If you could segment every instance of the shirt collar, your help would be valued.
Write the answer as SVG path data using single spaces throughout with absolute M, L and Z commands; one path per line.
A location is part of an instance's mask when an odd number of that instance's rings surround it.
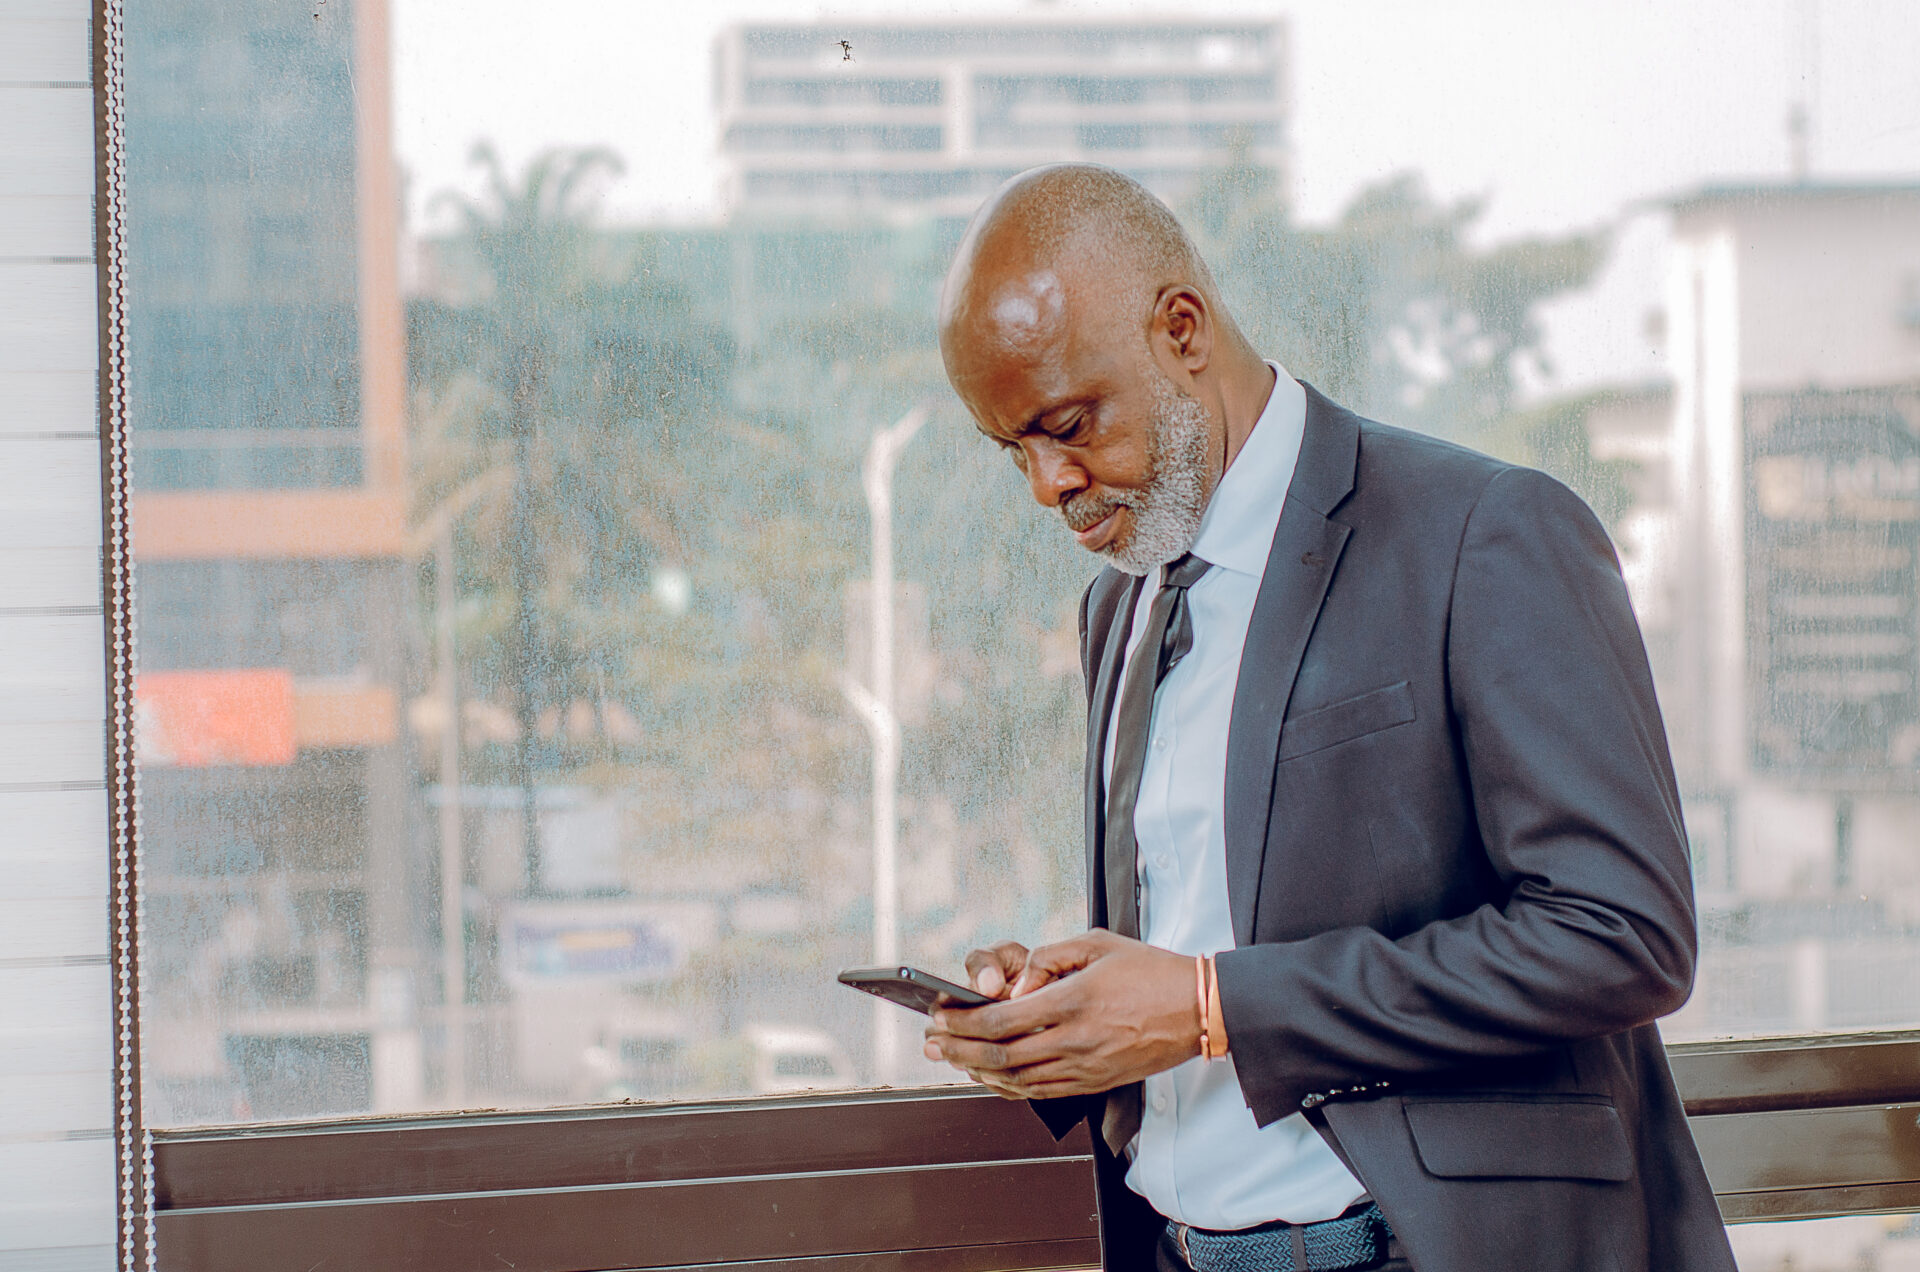
M 1192 552 L 1217 567 L 1255 577 L 1262 576 L 1304 436 L 1306 399 L 1304 389 L 1277 362 L 1266 362 L 1276 373 L 1276 382 L 1252 430 L 1215 489 L 1204 514 Z

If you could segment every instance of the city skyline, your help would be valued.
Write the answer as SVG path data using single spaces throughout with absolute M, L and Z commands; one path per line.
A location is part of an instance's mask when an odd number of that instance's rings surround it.
M 1309 0 L 1294 5 L 1215 3 L 1180 15 L 1280 19 L 1291 29 L 1292 202 L 1305 222 L 1326 222 L 1360 187 L 1406 169 L 1421 171 L 1442 197 L 1487 197 L 1481 233 L 1490 240 L 1611 221 L 1631 205 L 1710 180 L 1784 178 L 1790 169 L 1789 109 L 1809 99 L 1811 173 L 1824 178 L 1920 173 L 1920 15 L 1890 0 L 1827 0 L 1809 23 L 1809 0 L 1777 0 L 1760 8 L 1713 0 L 1679 9 L 1583 2 L 1556 7 L 1552 22 L 1507 0 L 1430 11 L 1392 3 L 1348 5 Z M 608 186 L 604 216 L 614 224 L 710 221 L 723 211 L 711 50 L 726 25 L 749 21 L 868 20 L 899 15 L 885 4 L 768 6 L 764 0 L 727 0 L 685 11 L 606 11 L 569 0 L 535 18 L 492 0 L 454 6 L 443 0 L 401 0 L 395 11 L 396 148 L 407 175 L 410 222 L 416 231 L 436 226 L 426 207 L 437 190 L 471 186 L 467 156 L 475 140 L 490 139 L 514 168 L 547 146 L 605 144 L 624 156 L 627 172 Z M 1165 16 L 1166 7 L 1136 3 L 1043 5 L 960 0 L 912 12 L 914 21 L 982 20 L 1008 14 L 1073 20 Z
M 1496 697 L 1532 659 L 1557 671 L 1526 714 L 1563 736 L 1622 657 L 1661 714 L 1577 748 L 1669 764 L 1659 803 L 1690 841 L 1655 911 L 1690 877 L 1697 943 L 1668 927 L 1692 996 L 1658 1028 L 1744 1272 L 1920 1272 L 1912 1104 L 1889 1076 L 1920 1061 L 1920 9 L 1915 0 L 1633 0 L 1232 3 L 712 0 L 705 7 L 429 0 L 182 0 L 117 9 L 35 0 L 0 11 L 0 185 L 0 488 L 0 878 L 0 1140 L 17 1186 L 0 1199 L 0 1267 L 335 1263 L 602 1267 L 921 1257 L 1022 1268 L 1095 1260 L 1090 1198 L 1040 1139 L 1009 1139 L 1001 1102 L 915 1088 L 960 1076 L 909 1053 L 907 1018 L 836 983 L 838 968 L 902 961 L 958 977 L 968 949 L 1064 939 L 1088 923 L 1082 794 L 1086 684 L 1074 604 L 1098 566 L 965 416 L 939 356 L 937 301 L 973 205 L 1011 170 L 1065 158 L 1107 161 L 1150 183 L 1181 216 L 1247 342 L 1354 413 L 1426 436 L 1400 453 L 1458 443 L 1564 483 L 1615 546 L 1633 616 L 1583 662 L 1498 616 Z M 1342 697 L 1322 655 L 1352 631 L 1322 617 L 1304 639 L 1277 775 L 1344 771 L 1330 815 L 1356 851 L 1292 875 L 1351 879 L 1349 935 L 1406 931 L 1394 873 L 1436 854 L 1505 871 L 1497 816 L 1420 830 L 1406 764 L 1354 776 L 1381 730 L 1309 749 L 1319 719 L 1420 679 Z M 1608 907 L 1560 866 L 1610 846 L 1582 796 L 1524 879 L 1579 928 Z M 1397 583 L 1364 497 L 1329 505 L 1328 596 Z M 1420 727 L 1481 752 L 1483 713 L 1446 658 Z M 742 176 L 775 197 L 727 215 L 721 140 L 734 124 Z M 818 1183 L 883 1203 L 793 1229 Z M 657 1217 L 758 1212 L 709 1234 Z M 728 117 L 726 30 L 745 47 Z M 1049 25 L 1098 29 L 1089 56 Z M 1355 472 L 1379 474 L 1378 431 Z
M 554 1098 L 594 1046 L 658 1054 L 624 1080 L 690 1082 L 689 1038 L 740 1034 L 733 1006 L 635 1018 L 604 993 L 552 1002 L 504 974 L 526 949 L 623 931 L 633 975 L 739 956 L 764 935 L 751 917 L 664 939 L 631 903 L 685 891 L 722 916 L 748 895 L 802 901 L 833 916 L 809 941 L 851 941 L 862 897 L 837 704 L 760 724 L 764 737 L 819 736 L 824 767 L 790 753 L 777 783 L 740 785 L 725 742 L 676 708 L 677 682 L 647 669 L 668 650 L 711 664 L 692 675 L 739 720 L 810 691 L 808 660 L 841 646 L 838 570 L 771 606 L 767 581 L 808 544 L 841 543 L 845 469 L 872 419 L 943 394 L 927 324 L 939 275 L 974 203 L 1012 170 L 1058 158 L 1098 158 L 1133 171 L 1182 211 L 1249 337 L 1355 409 L 1552 471 L 1593 502 L 1616 534 L 1665 700 L 1708 921 L 1759 905 L 1764 935 L 1715 954 L 1681 1036 L 1826 1012 L 1780 974 L 1802 894 L 1884 880 L 1887 903 L 1821 918 L 1840 962 L 1904 933 L 1911 901 L 1892 849 L 1914 814 L 1897 771 L 1884 792 L 1860 774 L 1902 761 L 1912 688 L 1906 574 L 1808 582 L 1785 566 L 1751 581 L 1804 609 L 1737 639 L 1750 580 L 1671 545 L 1744 542 L 1738 516 L 1691 493 L 1742 485 L 1745 417 L 1791 416 L 1769 471 L 1829 464 L 1856 408 L 1903 417 L 1913 355 L 1904 308 L 1916 184 L 1775 180 L 1638 207 L 1633 217 L 1666 221 L 1601 270 L 1604 238 L 1562 228 L 1509 249 L 1487 244 L 1479 208 L 1409 179 L 1376 187 L 1359 217 L 1321 233 L 1290 209 L 1292 29 L 1285 20 L 1023 18 L 729 25 L 714 42 L 715 111 L 734 185 L 730 215 L 701 226 L 625 228 L 594 216 L 594 181 L 621 175 L 610 149 L 557 149 L 528 164 L 488 153 L 489 192 L 462 202 L 463 228 L 418 242 L 409 296 L 367 263 L 397 254 L 377 93 L 381 8 L 364 4 L 351 18 L 262 19 L 243 68 L 281 93 L 196 132 L 174 118 L 219 88 L 199 70 L 138 81 L 135 141 L 167 137 L 176 161 L 137 173 L 148 412 L 135 439 L 143 528 L 227 526 L 206 509 L 366 490 L 411 508 L 460 507 L 511 480 L 516 511 L 481 505 L 434 550 L 436 654 L 429 668 L 414 635 L 373 641 L 358 622 L 401 634 L 427 617 L 392 544 L 364 568 L 226 527 L 217 543 L 148 532 L 142 549 L 149 875 L 159 967 L 211 957 L 244 989 L 242 1009 L 195 1020 L 202 1043 L 216 1029 L 254 1115 L 288 1115 L 315 1098 L 385 1109 L 458 1095 L 491 1045 L 515 1055 L 504 1089 Z M 955 900 L 1008 814 L 968 722 L 949 708 L 912 723 L 914 751 L 938 764 L 907 782 L 909 856 L 925 853 L 918 956 L 947 962 L 988 915 Z M 903 522 L 903 576 L 929 596 L 925 666 L 955 708 L 972 695 L 1043 750 L 1064 721 L 1020 718 L 977 674 L 1012 651 L 953 599 L 992 586 L 993 545 L 955 551 L 919 514 Z M 826 479 L 817 498 L 750 482 L 769 515 L 709 524 L 704 489 L 777 435 L 803 445 Z M 1027 517 L 1014 532 L 1041 567 L 1007 602 L 1040 625 L 1070 597 L 1079 567 Z M 1770 349 L 1700 416 L 1708 441 L 1684 448 L 1703 383 L 1687 352 L 1765 337 Z M 439 891 L 443 933 L 467 925 L 469 886 L 485 901 L 443 968 L 399 919 Z M 238 346 L 218 335 L 235 304 L 269 316 L 314 356 L 283 375 L 286 334 Z M 807 834 L 740 833 L 730 806 L 813 808 Z M 341 1089 L 276 1090 L 265 1075 L 290 1055 L 322 1056 Z M 207 1047 L 167 1077 L 209 1109 L 230 1095 Z M 381 701 L 357 732 L 314 731 L 316 694 Z M 233 373 L 181 376 L 163 335 L 215 331 L 182 347 L 231 360 Z M 189 67 L 190 30 L 137 27 L 154 67 Z M 934 434 L 983 501 L 1017 501 L 1014 486 Z M 1750 695 L 1764 739 L 1729 704 L 1777 656 L 1801 679 Z M 429 807 L 441 807 L 438 876 L 407 866 Z M 415 1003 L 427 1028 L 371 1027 L 365 1014 L 383 996 Z M 1798 515 L 1754 532 L 1790 565 L 1808 529 Z M 232 876 L 229 919 L 189 904 L 206 872 Z M 522 1044 L 468 1036 L 486 1013 L 509 1013 Z M 303 527 L 343 547 L 326 505 L 301 503 Z M 1584 364 L 1569 378 L 1540 336 L 1559 328 Z M 654 582 L 672 575 L 701 603 L 662 611 Z M 1047 861 L 1068 836 L 1057 826 L 1016 831 Z M 317 442 L 368 458 L 360 468 L 304 461 Z M 1365 314 L 1362 350 L 1341 356 L 1342 313 Z M 1860 701 L 1834 660 L 1889 682 Z M 694 615 L 750 637 L 717 642 L 681 624 Z M 1699 275 L 1689 254 L 1710 249 L 1742 263 Z M 217 162 L 234 147 L 257 157 L 243 182 Z M 375 390 L 405 358 L 406 402 Z M 323 324 L 290 302 L 330 298 L 339 313 Z M 1836 1009 L 1852 1024 L 1887 1010 L 1867 999 Z M 518 615 L 510 632 L 479 612 L 506 599 Z M 303 932 L 298 913 L 338 912 L 329 931 Z M 1029 686 L 1059 709 L 1059 668 Z M 175 974 L 154 992 L 190 996 L 206 987 Z M 1807 726 L 1829 708 L 1850 712 L 1846 730 Z M 210 216 L 180 182 L 198 182 L 224 210 Z M 791 864 L 834 844 L 798 884 Z M 1686 299 L 1716 287 L 1710 322 Z M 701 869 L 658 872 L 679 851 Z M 574 910 L 521 913 L 561 895 Z M 718 422 L 722 446 L 688 445 Z
M 1014 20 L 743 23 L 726 28 L 715 40 L 716 91 L 729 223 L 934 215 L 962 223 L 994 188 L 1020 170 L 1067 157 L 1110 163 L 1138 178 L 1172 206 L 1187 202 L 1226 161 L 1257 165 L 1273 173 L 1276 190 L 1287 188 L 1287 35 L 1284 21 L 1065 19 L 1043 14 Z

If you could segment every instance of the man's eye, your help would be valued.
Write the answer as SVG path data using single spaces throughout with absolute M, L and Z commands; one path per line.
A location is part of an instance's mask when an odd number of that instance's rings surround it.
M 1076 416 L 1061 430 L 1053 435 L 1056 439 L 1066 444 L 1078 444 L 1085 441 L 1092 430 L 1094 419 L 1092 411 L 1086 411 Z

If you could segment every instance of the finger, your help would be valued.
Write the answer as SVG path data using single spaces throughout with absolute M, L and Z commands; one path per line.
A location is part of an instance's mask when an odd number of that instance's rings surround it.
M 1020 998 L 1057 978 L 1053 973 L 1038 968 L 1029 962 L 1014 981 L 1008 998 Z
M 1021 997 L 1035 990 L 1084 964 L 1084 960 L 1078 962 L 1059 956 L 1060 947 L 1067 942 L 1057 942 L 1026 953 L 1022 967 L 1014 981 L 1009 998 Z M 1041 949 L 1056 952 L 1044 963 L 1036 961 Z
M 942 1061 L 975 1077 L 982 1071 L 999 1071 L 1005 1068 L 1003 1053 L 997 1049 L 999 1045 L 945 1035 L 935 1039 Z
M 1102 1093 L 1106 1089 L 1084 1080 L 1059 1080 L 1039 1083 L 1017 1083 L 1008 1087 L 1002 1092 L 1006 1097 L 1030 1100 L 1060 1098 L 1070 1096 Z
M 966 960 L 966 967 L 975 991 L 997 998 L 1004 989 L 1024 968 L 1027 956 L 1026 948 L 1013 941 L 1002 941 L 988 947 L 971 951 Z
M 1025 1036 L 1010 1042 L 994 1042 L 949 1036 L 938 1039 L 941 1058 L 970 1072 L 981 1071 L 1012 1073 L 1032 1067 L 1059 1063 L 1066 1054 L 1061 1044 L 1064 1040 L 1042 1033 Z
M 933 1014 L 934 1027 L 943 1032 L 963 1037 L 1000 1041 L 1026 1035 L 1062 1022 L 1064 1010 L 1072 1005 L 1068 997 L 1060 992 L 1068 987 L 1061 984 L 1045 986 L 1020 998 L 974 1008 L 940 1008 Z
M 1030 1080 L 1024 1074 L 1018 1075 L 995 1074 L 991 1071 L 984 1071 L 974 1079 L 1003 1098 L 1027 1100 L 1057 1098 L 1066 1096 L 1096 1093 L 1105 1089 L 1084 1079 L 1070 1078 L 1047 1079 L 1038 1081 Z
M 1027 1098 L 1021 1090 L 1008 1084 L 993 1073 L 967 1074 L 972 1079 L 993 1093 L 1005 1099 L 1016 1100 Z
M 1034 963 L 1032 953 L 1027 953 L 1021 969 L 1012 981 L 1007 998 L 1021 997 L 1057 979 L 1056 973 Z
M 1051 978 L 1057 978 L 1084 968 L 1104 955 L 1114 952 L 1117 943 L 1127 940 L 1102 930 L 1095 931 L 1040 947 L 1028 954 L 1023 974 L 1044 974 Z
M 970 951 L 966 960 L 966 968 L 972 973 L 990 966 L 1006 975 L 1015 974 L 1024 963 L 1027 953 L 1026 948 L 1013 941 L 1001 941 L 988 946 Z
M 1004 1085 L 1017 1086 L 1023 1094 L 1029 1094 L 1035 1089 L 1069 1083 L 1086 1083 L 1090 1077 L 1084 1065 L 1073 1057 L 1054 1057 L 1044 1061 L 1002 1069 L 984 1069 L 980 1071 Z

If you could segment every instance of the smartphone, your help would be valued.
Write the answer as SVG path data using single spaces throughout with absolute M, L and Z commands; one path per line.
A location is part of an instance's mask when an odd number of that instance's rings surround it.
M 928 1015 L 937 1006 L 977 1007 L 997 1001 L 971 989 L 909 966 L 846 969 L 837 975 L 840 982 Z

